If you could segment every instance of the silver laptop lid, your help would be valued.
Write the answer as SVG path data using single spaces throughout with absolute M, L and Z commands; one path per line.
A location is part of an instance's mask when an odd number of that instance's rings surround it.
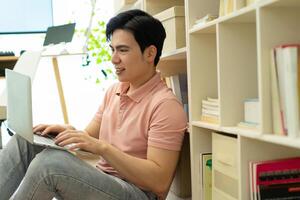
M 33 143 L 32 120 L 32 101 L 31 84 L 31 80 L 29 76 L 7 69 L 5 70 L 6 76 L 7 98 L 7 124 L 9 129 L 13 132 L 21 136 L 29 142 Z

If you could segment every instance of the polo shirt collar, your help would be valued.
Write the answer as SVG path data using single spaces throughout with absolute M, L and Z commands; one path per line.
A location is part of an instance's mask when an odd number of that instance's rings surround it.
M 155 87 L 156 87 L 161 80 L 160 75 L 160 73 L 156 73 L 153 77 L 141 86 L 129 94 L 127 94 L 129 98 L 130 98 L 137 103 L 141 101 L 141 99 L 145 96 Z M 126 94 L 129 88 L 130 84 L 127 82 L 121 82 L 119 87 L 117 90 L 116 94 L 118 95 L 122 95 Z

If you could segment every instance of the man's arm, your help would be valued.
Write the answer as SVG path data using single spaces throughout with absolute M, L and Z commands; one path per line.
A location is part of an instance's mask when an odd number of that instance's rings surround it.
M 151 147 L 148 147 L 147 152 L 147 160 L 134 157 L 124 153 L 114 147 L 110 145 L 106 145 L 108 146 L 101 152 L 101 156 L 115 168 L 119 172 L 121 176 L 138 186 L 147 190 L 150 190 L 158 195 L 162 195 L 168 190 L 172 180 L 177 164 L 179 156 L 180 151 L 174 151 Z
M 94 120 L 91 120 L 89 124 L 87 126 L 84 131 L 90 136 L 94 138 L 97 138 L 98 140 L 99 136 L 99 131 L 101 126 L 101 122 L 98 122 Z

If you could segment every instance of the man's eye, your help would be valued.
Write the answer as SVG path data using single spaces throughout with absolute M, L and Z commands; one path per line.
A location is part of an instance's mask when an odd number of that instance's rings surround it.
M 127 49 L 120 49 L 120 52 L 127 52 L 129 50 Z

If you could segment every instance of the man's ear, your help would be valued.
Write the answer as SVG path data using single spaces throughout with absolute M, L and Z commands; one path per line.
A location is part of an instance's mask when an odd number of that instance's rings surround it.
M 144 53 L 144 57 L 147 62 L 154 62 L 155 58 L 157 54 L 157 48 L 153 45 L 151 45 L 145 49 Z

